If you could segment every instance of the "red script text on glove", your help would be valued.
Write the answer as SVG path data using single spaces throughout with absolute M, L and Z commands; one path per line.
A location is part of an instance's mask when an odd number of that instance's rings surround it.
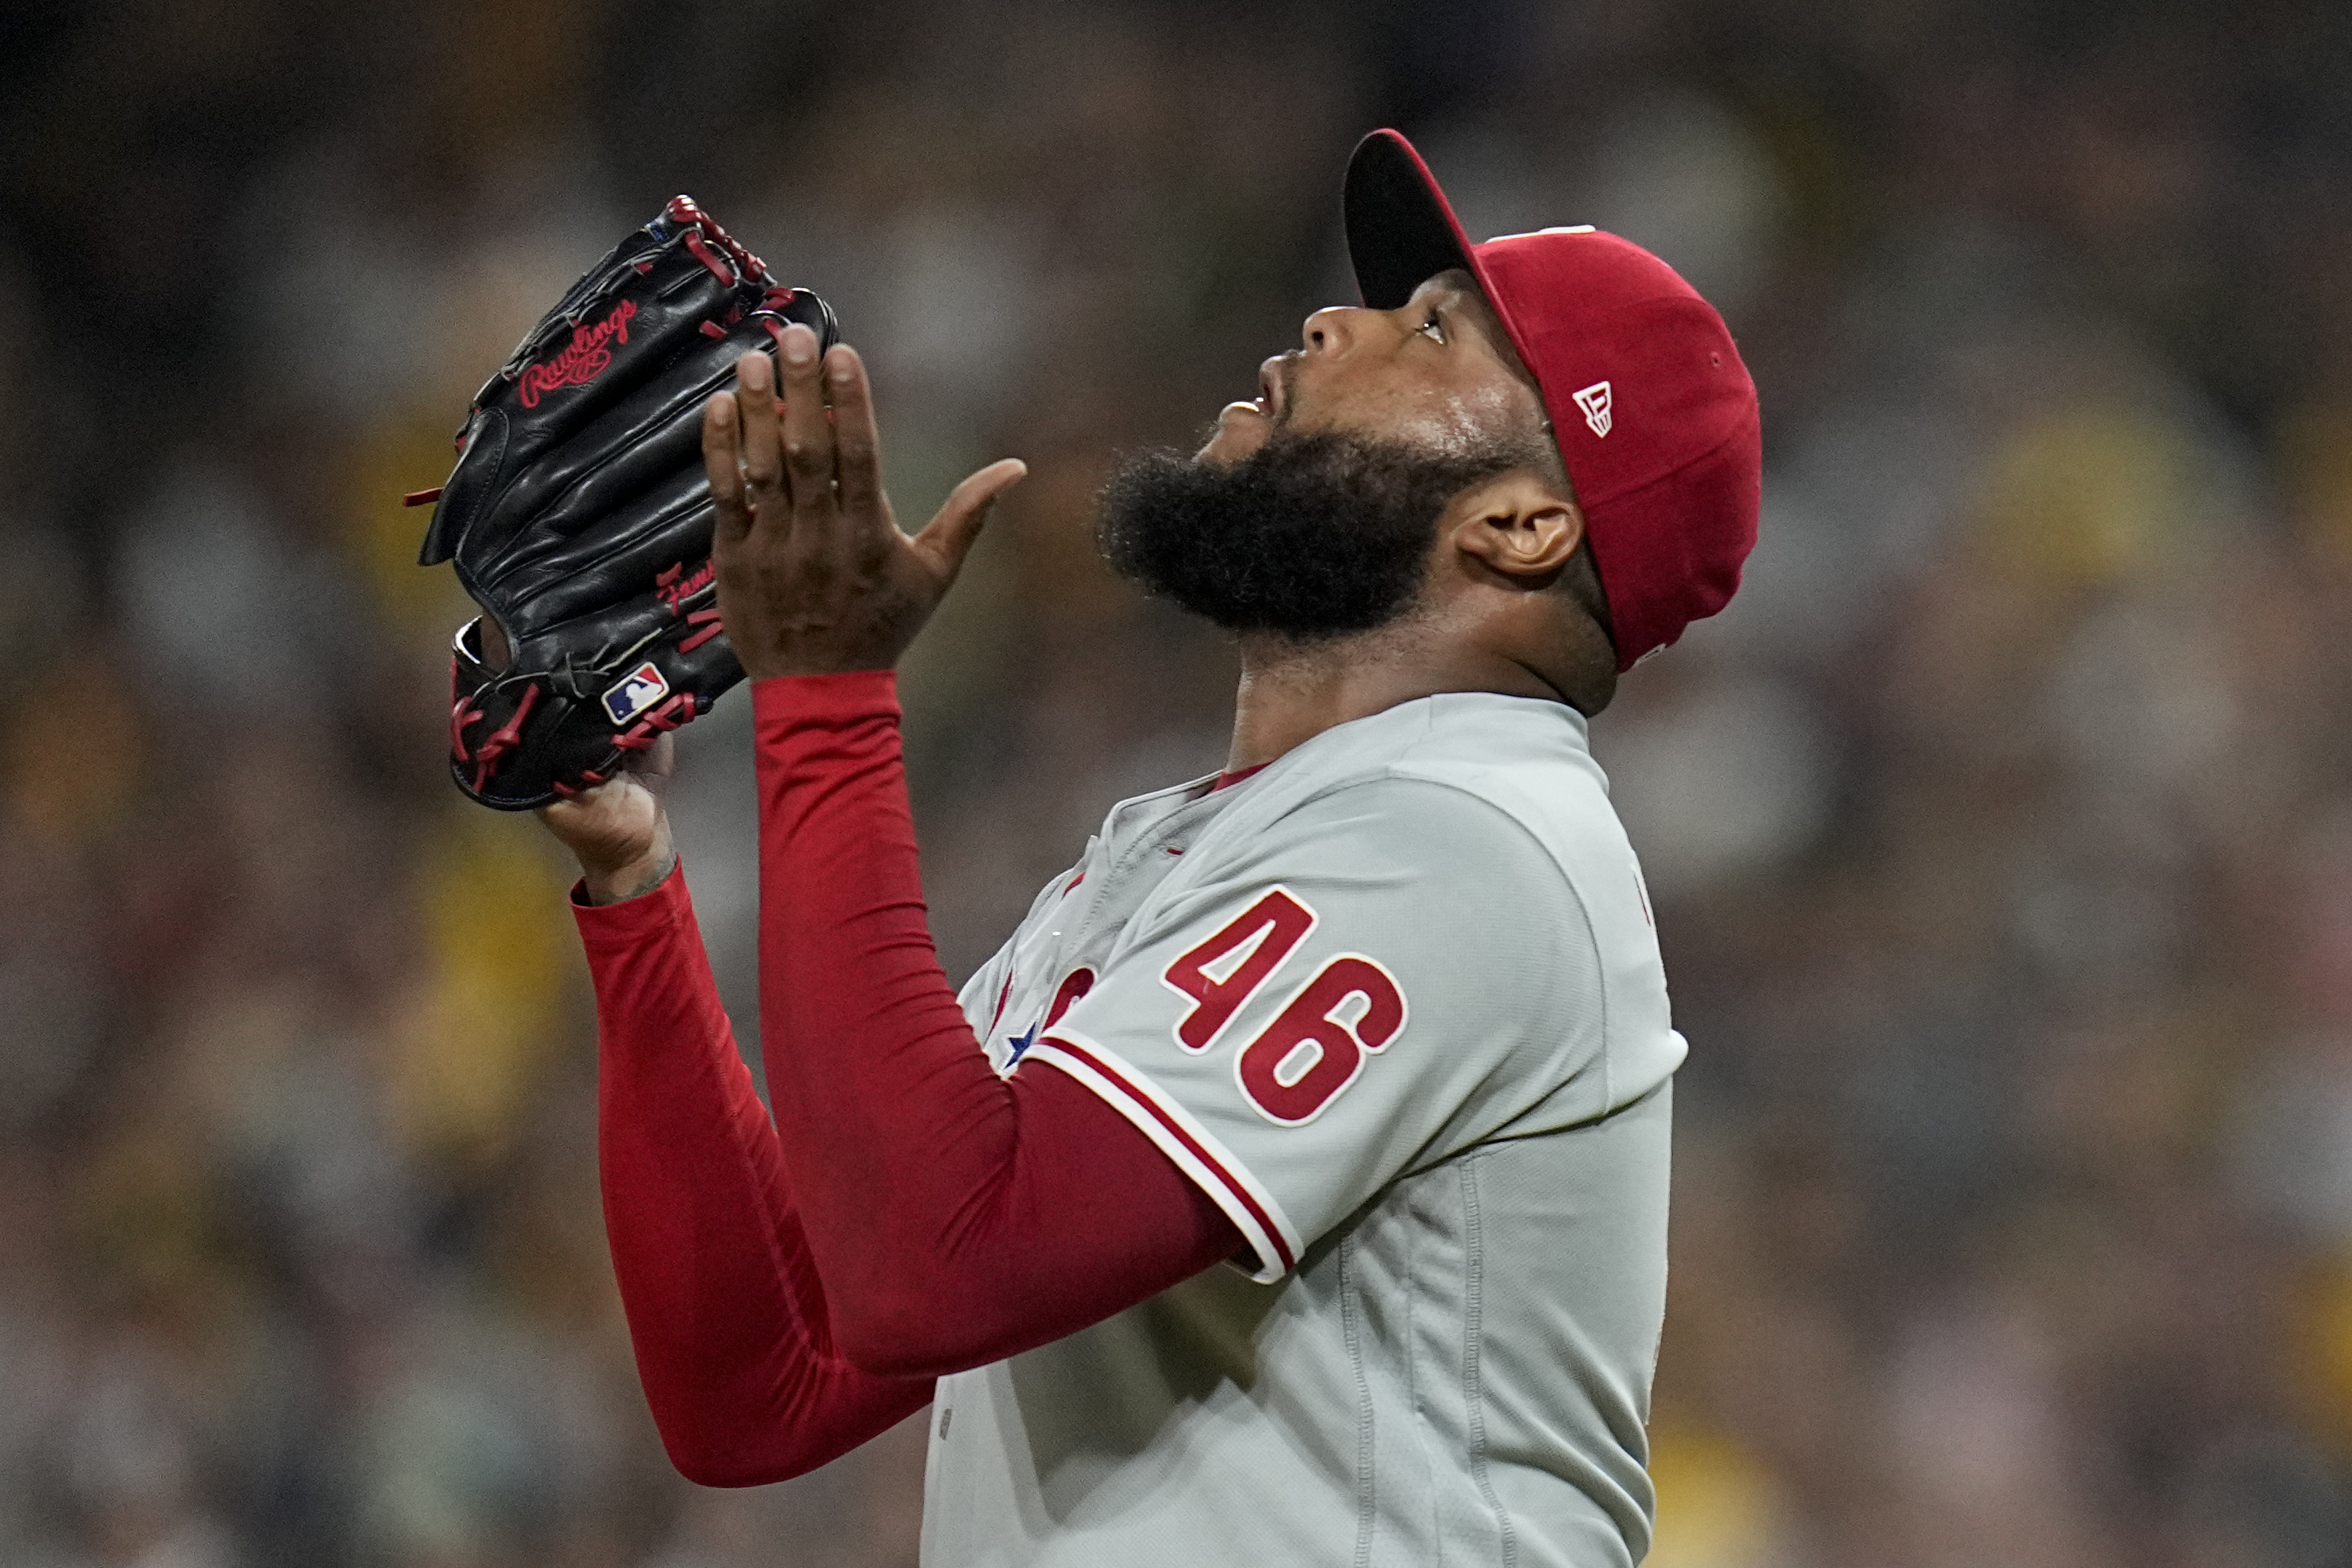
M 609 365 L 612 358 L 607 343 L 627 341 L 627 323 L 638 311 L 635 300 L 625 300 L 603 321 L 575 328 L 572 342 L 551 360 L 526 367 L 519 381 L 519 400 L 525 408 L 536 407 L 542 394 L 566 386 L 586 384 Z

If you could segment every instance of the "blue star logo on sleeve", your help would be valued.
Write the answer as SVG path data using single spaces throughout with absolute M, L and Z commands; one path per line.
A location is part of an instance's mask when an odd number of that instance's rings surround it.
M 1006 1036 L 1010 1051 L 1005 1064 L 1005 1071 L 1010 1071 L 1034 1043 L 1038 1035 L 1040 1024 L 1034 1022 L 1024 1034 Z

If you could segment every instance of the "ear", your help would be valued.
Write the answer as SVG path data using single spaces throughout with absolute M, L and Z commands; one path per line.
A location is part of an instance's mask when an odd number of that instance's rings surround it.
M 1441 537 L 1449 538 L 1459 554 L 1521 589 L 1541 589 L 1555 581 L 1585 538 L 1585 523 L 1580 507 L 1538 474 L 1522 467 L 1467 487 L 1450 503 L 1440 522 Z

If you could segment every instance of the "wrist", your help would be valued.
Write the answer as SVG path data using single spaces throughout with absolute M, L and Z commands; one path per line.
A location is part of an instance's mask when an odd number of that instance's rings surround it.
M 665 842 L 658 851 L 611 868 L 583 866 L 583 884 L 588 904 L 607 905 L 645 895 L 657 889 L 676 869 L 679 860 L 674 849 Z

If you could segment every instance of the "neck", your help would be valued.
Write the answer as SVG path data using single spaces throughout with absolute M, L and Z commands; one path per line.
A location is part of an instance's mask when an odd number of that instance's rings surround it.
M 1229 771 L 1267 764 L 1327 729 L 1421 697 L 1448 692 L 1486 692 L 1563 700 L 1561 691 L 1530 668 L 1512 659 L 1465 643 L 1429 619 L 1412 617 L 1368 632 L 1304 643 L 1265 636 L 1244 636 L 1233 741 L 1226 766 Z

